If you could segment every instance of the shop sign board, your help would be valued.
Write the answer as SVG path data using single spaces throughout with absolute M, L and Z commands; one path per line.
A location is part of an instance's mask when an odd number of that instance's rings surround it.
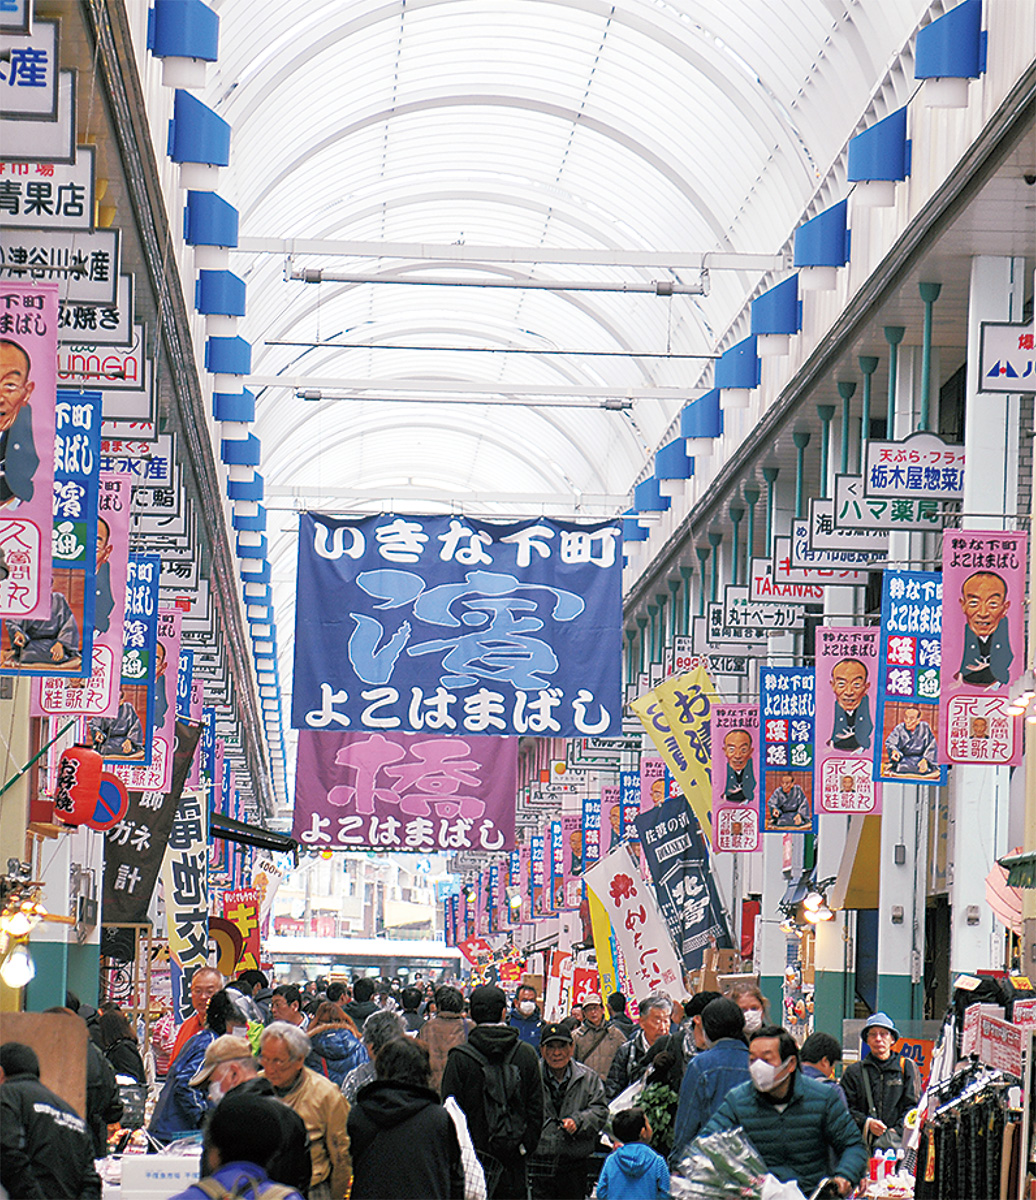
M 32 0 L 5 0 L 0 7 L 0 32 L 7 34 L 30 34 L 32 26 Z
M 929 531 L 942 528 L 942 514 L 940 501 L 936 499 L 893 498 L 865 495 L 863 476 L 836 475 L 833 520 L 836 529 L 857 529 L 873 531 Z
M 106 391 L 121 391 L 142 392 L 148 390 L 150 383 L 146 353 L 147 339 L 147 326 L 134 324 L 132 342 L 128 347 L 90 342 L 85 339 L 75 341 L 63 340 L 58 349 L 58 383 L 68 387 L 98 387 Z
M 57 282 L 59 299 L 65 303 L 98 305 L 111 308 L 117 301 L 117 287 L 120 270 L 120 232 L 114 229 L 87 231 L 59 229 L 13 229 L 0 225 L 0 279 L 7 281 Z
M 72 164 L 76 156 L 76 70 L 60 70 L 58 74 L 57 93 L 57 121 L 0 118 L 0 145 L 4 159 L 21 163 Z
M 757 640 L 765 640 L 766 637 L 801 628 L 803 623 L 805 611 L 801 605 L 789 605 L 773 598 L 763 599 L 751 599 L 749 593 L 750 587 L 727 585 L 724 590 L 723 618 L 725 627 L 729 629 L 746 629 L 758 635 Z
M 978 389 L 979 393 L 1032 393 L 1036 388 L 1036 360 L 1032 322 L 1019 323 L 983 322 L 981 326 Z
M 835 519 L 835 500 L 811 498 L 810 503 L 809 538 L 811 548 L 817 551 L 850 551 L 866 555 L 869 561 L 877 557 L 886 557 L 888 552 L 888 532 L 883 529 L 867 527 L 845 527 L 837 525 Z
M 31 31 L 13 35 L 0 28 L 0 117 L 9 120 L 48 123 L 57 122 L 58 112 L 57 79 L 59 68 L 58 37 L 59 21 L 37 19 L 32 23 Z M 3 7 L 6 12 L 10 4 L 5 0 Z
M 131 346 L 134 336 L 134 296 L 133 275 L 121 274 L 118 279 L 116 304 L 109 307 L 62 303 L 59 312 L 59 343 L 78 345 L 87 338 L 94 346 Z
M 93 146 L 78 146 L 74 163 L 37 163 L 0 161 L 0 222 L 8 227 L 93 230 L 95 151 Z M 63 320 L 59 330 L 59 339 L 63 341 Z
M 711 676 L 747 677 L 749 657 L 745 655 L 727 654 L 719 653 L 713 650 L 709 653 L 698 653 L 694 651 L 695 636 L 679 636 L 674 639 L 673 656 L 674 674 L 681 674 L 692 670 L 699 665 L 703 666 Z M 704 640 L 704 618 L 694 618 L 695 624 L 701 623 L 700 637 Z
M 917 432 L 902 441 L 867 441 L 866 446 L 866 466 L 864 474 L 864 495 L 871 497 L 927 499 L 941 501 L 962 499 L 965 464 L 965 446 L 948 444 L 936 434 Z
M 778 582 L 776 562 L 770 559 L 754 558 L 750 561 L 749 586 L 749 598 L 753 601 L 765 601 L 800 606 L 806 603 L 822 604 L 824 597 L 823 584 L 806 577 L 806 572 L 798 572 L 800 578 L 791 580 L 786 577 L 790 562 L 786 560 L 784 574 Z M 789 550 L 785 560 L 791 555 Z
M 830 570 L 836 574 L 831 582 L 832 586 L 846 584 L 864 585 L 867 580 L 866 569 L 876 558 L 881 559 L 886 556 L 853 548 L 847 549 L 822 549 L 813 547 L 811 541 L 811 524 L 809 520 L 794 520 L 792 524 L 791 547 L 791 564 L 793 568 L 813 568 Z

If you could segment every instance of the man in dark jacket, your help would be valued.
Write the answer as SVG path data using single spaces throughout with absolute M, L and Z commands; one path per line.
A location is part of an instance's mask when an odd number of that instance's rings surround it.
M 375 983 L 371 978 L 364 977 L 356 980 L 353 986 L 353 999 L 343 1006 L 345 1011 L 354 1021 L 358 1029 L 362 1030 L 364 1023 L 368 1017 L 379 1010 L 378 1005 L 372 1000 L 375 990 Z
M 87 1127 L 93 1141 L 95 1159 L 107 1156 L 108 1125 L 121 1120 L 124 1110 L 114 1068 L 103 1053 L 93 1035 L 90 1022 L 85 1019 L 81 1010 L 76 1011 L 68 1007 L 56 1006 L 44 1011 L 48 1013 L 76 1016 L 86 1024 L 88 1033 L 86 1065 L 86 1117 Z M 86 1010 L 93 1015 L 93 1028 L 97 1029 L 97 1010 Z
M 631 1038 L 616 1053 L 611 1064 L 605 1086 L 607 1098 L 611 1101 L 633 1083 L 638 1081 L 646 1069 L 648 1051 L 659 1038 L 669 1033 L 672 1003 L 665 995 L 657 994 L 648 997 L 639 1003 L 639 1027 Z
M 587 1166 L 609 1114 L 601 1078 L 590 1068 L 573 1060 L 574 1048 L 573 1036 L 564 1024 L 543 1025 L 541 1041 L 543 1088 L 545 1118 L 536 1156 L 542 1168 L 533 1176 L 533 1196 L 538 1200 L 583 1200 L 587 1190 Z
M 470 1013 L 476 1024 L 466 1043 L 452 1048 L 449 1053 L 440 1088 L 443 1099 L 453 1095 L 466 1116 L 475 1149 L 486 1171 L 489 1200 L 522 1200 L 526 1195 L 526 1156 L 535 1150 L 542 1131 L 544 1107 L 541 1073 L 536 1052 L 520 1040 L 517 1030 L 503 1023 L 507 997 L 499 987 L 488 985 L 474 988 L 470 998 Z M 488 1125 L 484 1100 L 486 1067 L 482 1059 L 498 1064 L 515 1066 L 519 1072 L 517 1107 L 524 1123 L 524 1132 L 512 1150 L 496 1155 L 490 1154 Z
M 804 1077 L 798 1070 L 798 1051 L 793 1037 L 781 1027 L 765 1025 L 751 1035 L 749 1046 L 751 1081 L 734 1087 L 701 1132 L 701 1136 L 739 1127 L 761 1157 L 768 1171 L 781 1181 L 795 1180 L 803 1194 L 809 1195 L 824 1176 L 829 1174 L 843 1197 L 862 1178 L 867 1167 L 868 1153 L 851 1117 L 829 1085 Z M 829 1167 L 829 1152 L 835 1156 L 833 1171 Z
M 730 1090 L 749 1079 L 748 1049 L 744 1039 L 744 1021 L 742 1010 L 731 1000 L 721 997 L 711 1001 L 701 1013 L 701 1026 L 707 1048 L 692 1059 L 683 1076 L 674 1126 L 673 1147 L 670 1162 L 674 1165 L 680 1161 L 686 1148 L 720 1105 Z
M 620 990 L 608 995 L 607 1003 L 609 1024 L 614 1025 L 625 1033 L 627 1038 L 633 1034 L 636 1029 L 636 1024 L 627 1014 L 627 997 Z
M 431 1069 L 430 1086 L 439 1091 L 448 1054 L 451 1048 L 465 1041 L 475 1024 L 463 1016 L 463 997 L 458 989 L 443 984 L 435 992 L 436 1013 L 423 1023 L 416 1036 L 428 1049 Z
M 408 1032 L 414 1034 L 418 1033 L 425 1019 L 420 1015 L 419 1010 L 423 997 L 421 991 L 415 987 L 409 986 L 404 988 L 401 994 L 402 1010 L 401 1017 Z
M 267 1078 L 259 1076 L 259 1068 L 247 1039 L 228 1034 L 218 1037 L 207 1046 L 201 1067 L 188 1083 L 193 1087 L 208 1085 L 209 1100 L 219 1105 L 228 1094 L 275 1097 L 273 1086 Z M 265 1166 L 270 1180 L 296 1188 L 304 1197 L 308 1192 L 312 1171 L 306 1126 L 301 1117 L 286 1104 L 277 1103 L 276 1114 L 280 1128 L 278 1143 Z
M 59 1197 L 101 1198 L 101 1182 L 94 1167 L 93 1143 L 84 1122 L 68 1104 L 41 1083 L 38 1057 L 31 1047 L 15 1042 L 7 1042 L 0 1047 L 0 1182 L 10 1197 L 49 1200 Z
M 917 1105 L 919 1090 L 916 1078 L 917 1069 L 911 1060 L 901 1055 L 892 1055 L 892 1048 L 899 1036 L 893 1022 L 885 1013 L 879 1012 L 869 1018 L 860 1036 L 871 1052 L 863 1060 L 849 1065 L 843 1073 L 841 1083 L 852 1117 L 870 1145 L 889 1129 L 901 1137 L 905 1115 Z
M 535 987 L 524 983 L 517 990 L 514 1006 L 510 1012 L 509 1024 L 517 1030 L 522 1041 L 538 1050 L 540 1042 L 540 1033 L 543 1023 L 541 1011 L 537 1003 L 537 993 Z

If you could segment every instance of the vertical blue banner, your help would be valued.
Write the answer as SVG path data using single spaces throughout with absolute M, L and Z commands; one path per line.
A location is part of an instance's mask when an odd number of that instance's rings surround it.
M 193 682 L 194 650 L 180 646 L 176 686 L 176 713 L 178 718 L 185 721 L 190 720 L 191 712 L 191 701 Z

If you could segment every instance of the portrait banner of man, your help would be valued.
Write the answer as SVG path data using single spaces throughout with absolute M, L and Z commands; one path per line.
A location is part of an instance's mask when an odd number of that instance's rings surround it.
M 767 667 L 760 671 L 760 702 L 759 749 L 761 794 L 759 798 L 764 832 L 815 832 L 815 813 L 813 797 L 813 778 L 815 739 L 815 675 L 812 668 L 794 667 Z
M 941 761 L 937 739 L 943 659 L 941 638 L 943 614 L 943 578 L 940 573 L 886 570 L 883 579 L 873 765 L 873 780 L 888 782 L 925 782 L 944 787 L 947 781 L 946 768 Z
M 815 780 L 818 811 L 822 813 L 841 813 L 875 814 L 881 812 L 881 788 L 872 778 L 873 743 L 874 739 L 873 698 L 878 673 L 879 653 L 879 630 L 876 625 L 867 627 L 818 627 L 815 633 L 815 658 L 817 705 L 817 738 Z
M 713 847 L 716 852 L 760 852 L 762 848 L 758 785 L 756 775 L 756 761 L 759 744 L 759 706 L 754 704 L 719 704 L 712 708 L 711 768 L 712 796 Z
M 1021 719 L 1007 716 L 1006 706 L 1011 686 L 1025 670 L 1025 616 L 1027 536 L 1024 532 L 949 530 L 943 536 L 944 615 L 942 629 L 943 680 L 939 745 L 948 761 L 962 763 L 991 763 L 1020 765 L 1022 752 Z M 984 737 L 971 734 L 971 720 L 992 722 Z M 978 696 L 999 702 L 977 714 L 974 702 Z
M 51 592 L 54 456 L 59 284 L 21 283 L 5 280 L 0 287 L 0 616 L 18 619 L 34 618 L 47 622 L 53 616 Z
M 175 695 L 176 687 L 175 666 L 178 662 L 181 642 L 182 609 L 159 609 L 154 662 L 154 701 L 152 717 L 153 741 L 152 760 L 149 766 L 127 765 L 115 765 L 115 772 L 131 790 L 150 791 L 168 791 L 171 782 L 176 712 Z

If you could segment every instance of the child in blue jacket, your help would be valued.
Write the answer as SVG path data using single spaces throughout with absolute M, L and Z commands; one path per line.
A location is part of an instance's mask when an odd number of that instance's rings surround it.
M 601 1200 L 665 1200 L 670 1194 L 670 1174 L 666 1162 L 649 1144 L 652 1137 L 651 1126 L 642 1108 L 634 1107 L 615 1114 L 612 1123 L 613 1136 L 623 1144 L 609 1155 L 602 1169 L 597 1187 L 597 1197 Z

